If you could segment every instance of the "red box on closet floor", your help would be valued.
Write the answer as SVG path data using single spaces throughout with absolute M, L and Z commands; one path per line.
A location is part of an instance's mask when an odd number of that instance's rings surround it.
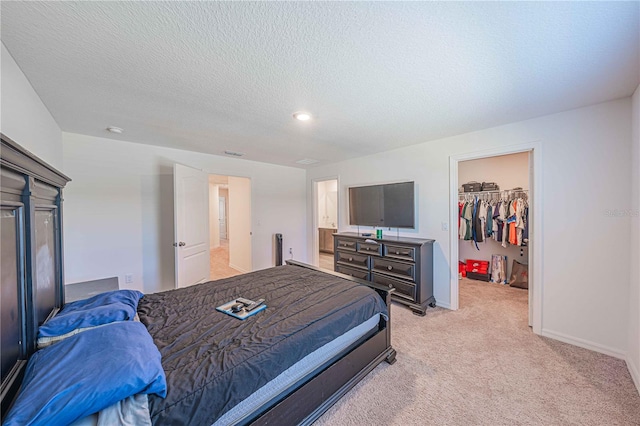
M 459 266 L 458 271 L 459 269 L 459 275 L 462 277 L 466 277 L 466 265 L 464 262 L 460 261 L 459 262 Z
M 472 259 L 467 259 L 466 264 L 466 270 L 468 274 L 470 272 L 482 274 L 487 274 L 489 270 L 489 261 L 476 260 Z

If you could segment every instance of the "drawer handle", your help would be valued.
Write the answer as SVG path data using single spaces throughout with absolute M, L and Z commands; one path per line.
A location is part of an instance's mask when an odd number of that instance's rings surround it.
M 390 272 L 393 268 L 393 267 L 389 265 L 387 268 Z
M 351 257 L 349 257 L 348 261 L 351 262 L 353 261 L 353 258 Z
M 366 247 L 366 250 L 368 251 L 371 249 L 368 247 Z
M 398 255 L 401 253 L 398 251 L 397 250 L 395 254 Z

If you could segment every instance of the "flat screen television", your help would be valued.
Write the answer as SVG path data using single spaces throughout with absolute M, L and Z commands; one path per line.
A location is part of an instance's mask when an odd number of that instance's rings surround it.
M 415 228 L 414 182 L 397 183 L 355 187 L 349 187 L 349 224 L 354 225 L 405 228 Z

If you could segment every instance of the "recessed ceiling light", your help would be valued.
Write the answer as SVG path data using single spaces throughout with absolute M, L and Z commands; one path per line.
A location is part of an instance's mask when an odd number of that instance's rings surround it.
M 303 159 L 296 161 L 296 163 L 304 165 L 308 165 L 317 163 L 320 161 L 313 159 L 306 158 L 304 159 Z
M 298 120 L 303 121 L 307 121 L 311 119 L 311 114 L 309 113 L 300 111 L 293 114 L 293 117 Z
M 124 130 L 121 128 L 113 126 L 109 126 L 105 129 L 108 131 L 112 133 L 120 134 L 123 133 Z

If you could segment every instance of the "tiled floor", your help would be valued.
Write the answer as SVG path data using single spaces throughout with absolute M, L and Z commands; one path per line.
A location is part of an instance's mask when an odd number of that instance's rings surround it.
M 324 269 L 334 270 L 334 258 L 333 254 L 323 253 L 321 251 L 320 256 L 319 266 Z
M 221 243 L 219 247 L 210 250 L 210 279 L 213 280 L 226 278 L 241 274 L 242 273 L 230 267 L 229 266 L 229 245 L 228 240 L 220 240 Z

